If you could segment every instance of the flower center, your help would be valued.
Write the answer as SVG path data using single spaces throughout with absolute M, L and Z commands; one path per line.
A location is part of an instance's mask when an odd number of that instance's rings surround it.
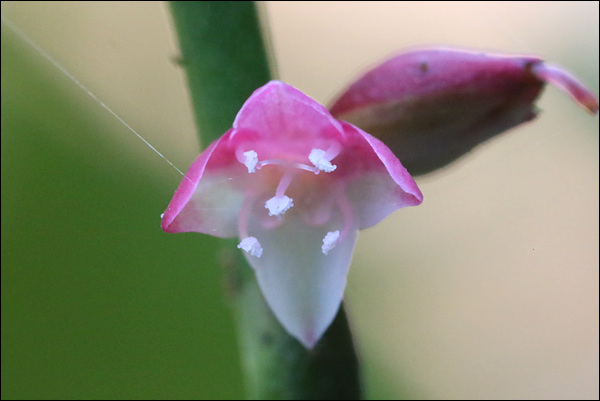
M 330 173 L 336 170 L 337 166 L 331 162 L 341 152 L 341 145 L 335 142 L 326 149 L 313 148 L 306 157 L 307 163 L 284 159 L 271 159 L 259 160 L 258 153 L 252 149 L 244 151 L 240 149 L 236 153 L 237 160 L 247 168 L 250 175 L 256 173 L 262 168 L 269 165 L 280 166 L 285 170 L 277 185 L 274 196 L 268 199 L 264 204 L 265 214 L 282 219 L 286 212 L 295 206 L 292 198 L 286 195 L 287 190 L 299 171 L 307 171 L 317 175 L 322 172 Z M 238 227 L 241 241 L 238 247 L 254 257 L 261 257 L 263 250 L 258 239 L 247 232 L 247 222 L 250 216 L 253 200 L 247 200 L 241 210 L 238 223 Z M 340 230 L 329 232 L 324 236 L 321 251 L 325 256 L 341 241 L 348 231 L 346 223 L 340 234 Z M 347 213 L 342 212 L 347 224 L 350 218 Z

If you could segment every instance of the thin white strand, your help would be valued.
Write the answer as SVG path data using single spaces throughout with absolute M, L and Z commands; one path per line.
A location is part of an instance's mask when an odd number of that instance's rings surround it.
M 127 123 L 121 117 L 102 101 L 82 83 L 67 70 L 65 68 L 18 27 L 2 14 L 1 15 L 2 22 L 43 57 L 87 94 L 95 101 L 135 135 L 152 150 L 172 167 L 180 174 L 185 177 L 185 174 L 178 168 L 160 152 L 140 134 Z

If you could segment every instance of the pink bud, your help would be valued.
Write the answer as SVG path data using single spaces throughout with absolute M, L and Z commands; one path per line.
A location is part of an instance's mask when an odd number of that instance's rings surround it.
M 461 156 L 483 141 L 536 117 L 535 101 L 546 83 L 553 84 L 571 95 L 574 100 L 592 113 L 598 114 L 598 100 L 582 83 L 560 67 L 552 66 L 533 56 L 511 56 L 488 54 L 452 49 L 420 49 L 401 54 L 368 71 L 340 95 L 330 108 L 331 114 L 338 119 L 348 121 L 382 140 L 395 154 L 413 175 L 427 173 L 442 167 Z

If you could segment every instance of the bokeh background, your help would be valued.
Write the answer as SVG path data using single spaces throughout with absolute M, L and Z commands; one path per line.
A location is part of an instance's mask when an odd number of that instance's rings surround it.
M 1 205 L 1 328 L 2 398 L 242 398 L 243 382 L 232 318 L 220 268 L 204 252 L 219 243 L 217 239 L 191 234 L 167 235 L 160 230 L 159 218 L 181 178 L 179 174 L 2 23 Z M 549 88 L 538 103 L 543 111 L 538 120 L 490 141 L 443 171 L 417 179 L 426 199 L 422 206 L 399 211 L 379 225 L 361 233 L 349 279 L 346 299 L 371 398 L 598 398 L 599 352 L 599 157 L 598 122 L 555 88 Z M 362 70 L 407 46 L 444 45 L 539 55 L 572 71 L 599 94 L 599 2 L 330 2 L 276 2 L 263 5 L 280 78 L 325 104 Z M 59 3 L 2 2 L 2 13 L 39 44 L 183 171 L 200 152 L 182 72 L 175 61 L 179 53 L 165 3 Z

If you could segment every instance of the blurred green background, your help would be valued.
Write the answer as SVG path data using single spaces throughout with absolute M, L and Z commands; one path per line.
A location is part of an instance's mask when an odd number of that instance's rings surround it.
M 182 177 L 2 24 L 1 213 L 2 398 L 238 398 L 244 395 L 234 328 L 221 269 L 204 255 L 219 240 L 194 234 L 167 235 L 160 230 L 159 218 Z M 598 398 L 598 119 L 589 117 L 557 90 L 549 89 L 539 103 L 544 111 L 538 121 L 502 136 L 442 172 L 417 180 L 425 196 L 424 205 L 398 212 L 378 226 L 361 234 L 347 292 L 347 302 L 372 397 L 481 398 Z M 265 4 L 281 78 L 325 104 L 361 70 L 406 46 L 442 44 L 537 54 L 574 72 L 598 94 L 598 2 L 519 3 L 321 3 L 285 2 Z M 182 73 L 174 62 L 178 53 L 167 10 L 163 3 L 2 3 L 2 11 L 181 169 L 190 164 L 199 152 Z
M 235 398 L 243 394 L 231 314 L 221 288 L 222 278 L 214 260 L 207 260 L 203 251 L 216 244 L 215 239 L 166 235 L 160 228 L 160 215 L 175 188 L 161 172 L 156 173 L 141 166 L 124 145 L 109 140 L 111 131 L 127 132 L 106 118 L 84 94 L 73 92 L 72 84 L 45 66 L 2 26 L 2 278 L 2 398 L 96 398 L 197 398 L 202 397 Z

